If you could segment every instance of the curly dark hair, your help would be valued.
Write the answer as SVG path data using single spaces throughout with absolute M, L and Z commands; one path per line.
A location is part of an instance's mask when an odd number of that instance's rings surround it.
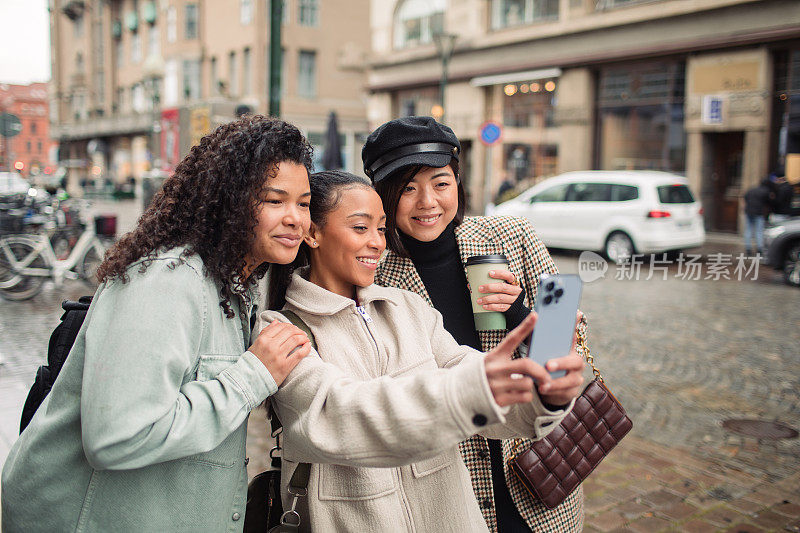
M 282 120 L 258 115 L 250 115 L 220 126 L 202 139 L 178 165 L 141 217 L 135 229 L 121 238 L 106 254 L 97 274 L 100 281 L 116 279 L 127 282 L 126 270 L 133 263 L 143 258 L 142 272 L 160 251 L 183 245 L 187 247 L 183 257 L 198 254 L 204 263 L 205 274 L 211 276 L 220 286 L 220 304 L 228 318 L 232 318 L 231 297 L 238 294 L 247 303 L 246 289 L 264 274 L 270 264 L 262 264 L 244 280 L 246 257 L 255 239 L 256 211 L 268 179 L 277 174 L 279 164 L 286 161 L 305 166 L 309 173 L 313 170 L 311 145 L 296 127 Z

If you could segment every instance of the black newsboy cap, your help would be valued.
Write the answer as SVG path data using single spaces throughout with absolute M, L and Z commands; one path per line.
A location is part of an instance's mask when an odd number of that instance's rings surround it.
M 458 160 L 461 147 L 458 139 L 450 128 L 435 121 L 432 117 L 412 116 L 395 119 L 381 125 L 369 135 L 362 150 L 362 158 L 365 173 L 376 183 L 384 179 L 396 171 L 409 166 L 418 165 L 440 168 L 449 164 L 452 158 Z

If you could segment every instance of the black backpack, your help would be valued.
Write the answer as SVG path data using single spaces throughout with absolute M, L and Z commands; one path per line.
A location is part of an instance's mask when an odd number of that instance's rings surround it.
M 92 296 L 81 296 L 77 302 L 66 300 L 62 302 L 62 307 L 65 311 L 61 318 L 61 323 L 56 327 L 51 335 L 48 346 L 47 365 L 40 366 L 36 374 L 35 380 L 26 399 L 22 412 L 20 426 L 20 434 L 25 429 L 39 407 L 50 391 L 74 343 L 78 333 L 83 323 L 92 300 Z

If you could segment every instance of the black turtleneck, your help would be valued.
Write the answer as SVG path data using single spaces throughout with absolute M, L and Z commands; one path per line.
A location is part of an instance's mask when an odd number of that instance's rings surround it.
M 399 232 L 400 239 L 418 272 L 435 308 L 442 314 L 444 327 L 459 344 L 470 346 L 481 351 L 480 339 L 475 328 L 466 276 L 455 236 L 454 226 L 452 222 L 435 241 L 423 242 Z M 509 533 L 526 532 L 530 530 L 514 504 L 505 481 L 502 456 L 501 441 L 488 439 L 494 496 L 499 533 Z M 517 326 L 530 311 L 522 304 L 523 292 L 505 314 L 509 329 Z

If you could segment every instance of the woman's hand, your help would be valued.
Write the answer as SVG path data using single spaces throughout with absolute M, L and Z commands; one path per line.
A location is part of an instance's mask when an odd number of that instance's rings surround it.
M 561 377 L 539 385 L 538 389 L 541 399 L 545 402 L 552 405 L 565 405 L 581 393 L 584 380 L 582 373 L 585 365 L 583 359 L 577 352 L 577 327 L 582 318 L 582 314 L 579 310 L 576 322 L 576 332 L 573 336 L 573 341 L 570 353 L 566 356 L 548 361 L 545 365 L 548 371 L 566 370 L 566 374 Z
M 537 316 L 532 311 L 518 327 L 508 333 L 504 339 L 492 350 L 487 353 L 485 360 L 485 369 L 490 388 L 496 403 L 502 407 L 514 404 L 529 403 L 534 399 L 533 392 L 534 378 L 540 385 L 553 381 L 549 373 L 542 366 L 527 358 L 523 358 L 512 360 L 512 356 L 518 345 L 528 337 L 536 322 Z
M 482 305 L 485 310 L 490 311 L 505 312 L 518 297 L 522 290 L 514 274 L 507 270 L 499 269 L 489 271 L 489 276 L 503 281 L 502 283 L 492 283 L 479 286 L 477 290 L 481 293 L 492 293 L 477 299 L 477 302 Z
M 279 387 L 291 370 L 298 364 L 301 359 L 309 354 L 311 349 L 310 341 L 304 332 L 292 324 L 282 322 L 275 320 L 262 329 L 252 346 L 247 350 L 255 355 L 265 366 Z

